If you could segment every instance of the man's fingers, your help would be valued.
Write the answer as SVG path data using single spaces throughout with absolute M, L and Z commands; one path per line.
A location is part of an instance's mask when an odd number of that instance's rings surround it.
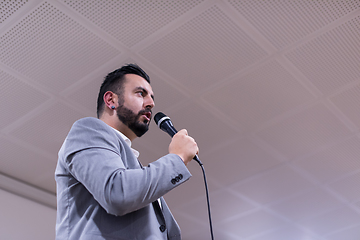
M 178 132 L 185 135 L 188 135 L 188 133 L 186 129 L 183 129 Z

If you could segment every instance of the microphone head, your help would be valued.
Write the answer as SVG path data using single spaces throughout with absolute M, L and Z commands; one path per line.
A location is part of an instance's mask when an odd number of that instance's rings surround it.
M 159 126 L 159 124 L 158 124 L 161 119 L 165 117 L 167 117 L 164 113 L 160 112 L 159 111 L 156 115 L 155 113 L 154 119 L 155 123 Z M 160 123 L 161 125 L 161 122 Z
M 170 118 L 163 113 L 162 112 L 158 112 L 154 117 L 154 120 L 156 124 L 157 124 L 160 129 L 163 129 L 162 124 L 162 123 L 166 122 L 171 125 L 172 125 Z
M 156 124 L 157 124 L 160 129 L 168 133 L 171 137 L 175 135 L 177 132 L 177 131 L 174 127 L 169 117 L 164 114 L 165 113 L 159 112 L 154 116 L 154 120 Z

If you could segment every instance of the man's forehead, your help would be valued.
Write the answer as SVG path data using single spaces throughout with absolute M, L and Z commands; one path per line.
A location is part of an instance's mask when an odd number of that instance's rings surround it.
M 142 77 L 138 75 L 134 74 L 126 74 L 125 76 L 125 80 L 124 84 L 125 88 L 128 87 L 132 90 L 138 88 L 142 88 L 147 91 L 150 95 L 153 95 L 153 91 L 151 85 Z

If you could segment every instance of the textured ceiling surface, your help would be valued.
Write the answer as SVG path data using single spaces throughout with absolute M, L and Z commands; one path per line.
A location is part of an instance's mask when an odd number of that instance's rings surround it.
M 0 188 L 56 209 L 54 171 L 57 160 L 57 153 L 73 122 L 82 117 L 95 116 L 98 89 L 106 74 L 126 63 L 137 63 L 150 75 L 156 100 L 154 112 L 161 111 L 171 117 L 177 129 L 186 128 L 198 143 L 208 180 L 215 238 L 225 240 L 360 240 L 360 0 L 193 0 L 179 1 L 165 0 L 123 1 L 95 0 L 89 1 L 51 0 L 6 1 L 0 1 L 0 146 Z M 191 180 L 164 196 L 183 231 L 183 240 L 201 240 L 210 238 L 202 171 L 195 161 L 188 165 L 193 175 Z M 144 137 L 134 140 L 134 147 L 141 152 L 140 161 L 146 164 L 166 154 L 170 139 L 152 123 L 150 130 Z

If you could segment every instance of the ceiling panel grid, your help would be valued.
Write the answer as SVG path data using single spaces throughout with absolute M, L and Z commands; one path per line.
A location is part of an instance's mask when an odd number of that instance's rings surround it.
M 79 79 L 88 71 L 100 66 L 105 62 L 116 56 L 119 52 L 83 27 L 55 7 L 48 3 L 44 2 L 6 33 L 0 37 L 0 61 L 17 71 L 47 87 L 53 91 L 63 90 L 70 84 Z M 36 70 L 41 67 L 41 71 Z
M 160 0 L 82 1 L 56 0 L 6 1 L 0 3 L 0 145 L 0 188 L 56 209 L 54 172 L 57 159 L 57 153 L 73 122 L 82 117 L 96 115 L 96 99 L 100 85 L 107 73 L 126 63 L 136 62 L 150 74 L 156 102 L 153 114 L 161 110 L 171 117 L 177 129 L 186 128 L 201 148 L 199 154 L 207 173 L 216 239 L 229 240 L 360 240 L 360 197 L 358 189 L 360 182 L 359 154 L 360 150 L 360 47 L 360 4 L 358 0 L 270 0 L 264 1 L 242 0 L 196 0 L 182 1 Z M 193 176 L 188 182 L 164 196 L 182 230 L 184 240 L 204 240 L 210 238 L 202 172 L 194 161 L 187 164 Z M 149 132 L 135 141 L 133 146 L 141 153 L 139 160 L 146 165 L 167 153 L 171 138 L 159 130 L 152 122 Z M 8 221 L 1 223 L 2 229 L 13 229 Z M 16 211 L 18 207 L 9 204 L 9 209 Z

